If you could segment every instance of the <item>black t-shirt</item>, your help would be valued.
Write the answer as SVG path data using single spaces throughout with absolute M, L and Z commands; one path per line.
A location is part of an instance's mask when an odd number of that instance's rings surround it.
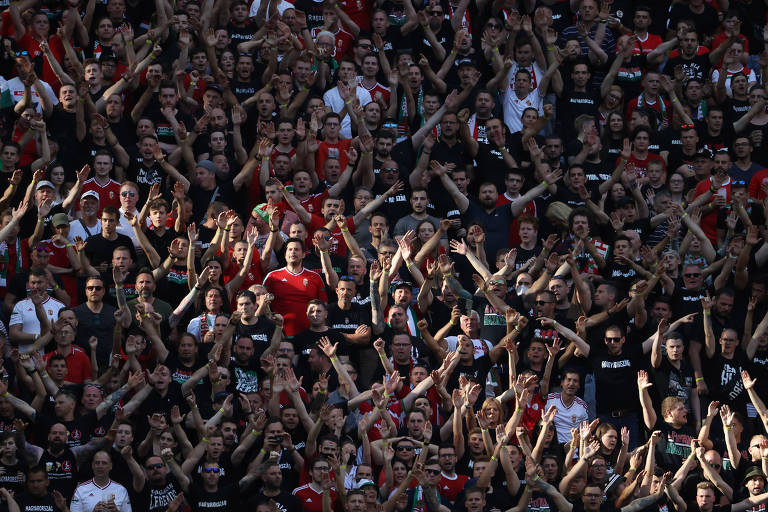
M 51 455 L 48 449 L 44 451 L 39 461 L 39 465 L 45 469 L 50 483 L 48 488 L 51 492 L 55 490 L 59 491 L 64 497 L 72 497 L 78 481 L 78 470 L 76 457 L 72 451 L 66 448 L 59 457 Z
M 81 151 L 81 145 L 77 139 L 76 134 L 76 113 L 64 111 L 63 104 L 59 103 L 53 107 L 53 111 L 48 121 L 48 128 L 58 144 L 59 149 L 56 155 L 56 159 L 61 163 L 64 169 L 66 182 L 74 182 L 76 179 L 76 173 L 85 162 L 84 156 Z
M 217 183 L 217 186 L 212 190 L 205 190 L 194 184 L 189 187 L 188 196 L 193 200 L 193 220 L 198 223 L 202 223 L 209 205 L 216 200 L 234 206 L 235 192 L 231 182 L 227 182 Z
M 248 508 L 255 509 L 257 503 L 265 499 L 274 501 L 277 506 L 277 510 L 284 512 L 302 512 L 303 509 L 300 500 L 290 493 L 282 490 L 278 495 L 272 496 L 268 496 L 264 494 L 262 489 L 252 498 L 247 501 Z
M 31 495 L 27 493 L 15 496 L 15 500 L 19 506 L 20 512 L 55 512 L 59 510 L 55 505 L 53 494 L 50 492 L 46 492 L 43 496 L 39 497 Z
M 593 345 L 590 351 L 589 358 L 596 381 L 596 387 L 600 390 L 597 396 L 597 414 L 605 414 L 617 411 L 637 411 L 638 401 L 634 399 L 637 395 L 637 371 L 642 368 L 643 354 L 641 345 L 630 345 L 625 343 L 619 355 L 610 355 L 605 348 Z M 632 400 L 626 400 L 628 396 L 634 397 Z
M 664 73 L 673 78 L 676 66 L 681 65 L 686 79 L 696 78 L 701 81 L 705 81 L 709 79 L 711 66 L 708 55 L 696 55 L 691 59 L 687 59 L 680 55 L 670 59 L 664 67 Z
M 232 512 L 243 509 L 237 484 L 231 485 L 224 485 L 220 483 L 217 491 L 213 492 L 206 491 L 202 485 L 191 485 L 186 495 L 187 502 L 189 503 L 193 512 Z
M 656 446 L 656 464 L 668 471 L 672 471 L 678 469 L 682 463 L 691 453 L 690 444 L 691 440 L 697 437 L 697 435 L 693 428 L 687 424 L 677 429 L 664 421 L 658 421 L 653 430 L 660 430 L 662 433 L 662 439 Z
M 263 316 L 259 316 L 257 322 L 251 325 L 246 325 L 241 323 L 236 326 L 236 339 L 242 337 L 249 337 L 253 340 L 254 350 L 254 356 L 257 360 L 269 346 L 275 329 L 275 324 L 270 320 Z
M 114 240 L 108 240 L 100 233 L 89 237 L 86 241 L 85 253 L 93 267 L 97 267 L 103 263 L 111 264 L 113 256 L 113 251 L 118 247 L 123 246 L 128 248 L 131 254 L 132 261 L 137 262 L 137 255 L 131 238 L 125 235 L 118 233 Z
M 479 358 L 475 358 L 471 365 L 465 365 L 460 362 L 451 376 L 447 384 L 447 390 L 450 393 L 459 387 L 459 377 L 463 375 L 469 379 L 481 385 L 481 391 L 476 404 L 482 404 L 485 398 L 485 384 L 488 373 L 492 365 L 491 361 L 488 355 L 484 355 Z
M 135 506 L 137 510 L 145 510 L 149 512 L 163 512 L 167 509 L 168 505 L 182 490 L 175 478 L 170 474 L 166 476 L 166 483 L 155 487 L 148 480 L 141 492 L 136 493 Z
M 703 358 L 703 371 L 710 393 L 710 398 L 730 406 L 732 410 L 745 414 L 748 397 L 741 378 L 741 370 L 748 370 L 750 366 L 743 351 L 738 347 L 732 360 L 723 357 L 719 345 L 717 345 L 715 354 L 712 359 Z
M 139 201 L 144 201 L 149 195 L 151 186 L 155 184 L 160 184 L 161 192 L 165 193 L 166 185 L 163 172 L 159 164 L 154 160 L 150 166 L 144 165 L 143 158 L 139 157 L 131 161 L 125 176 L 139 186 Z

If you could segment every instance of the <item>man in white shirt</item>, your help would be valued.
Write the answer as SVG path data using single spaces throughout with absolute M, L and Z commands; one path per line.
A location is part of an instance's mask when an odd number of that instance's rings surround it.
M 510 133 L 516 133 L 522 130 L 522 115 L 526 108 L 534 108 L 538 110 L 539 115 L 543 115 L 542 100 L 546 95 L 552 75 L 559 72 L 556 68 L 550 67 L 535 88 L 532 79 L 531 72 L 524 68 L 518 68 L 514 74 L 510 73 L 508 77 L 508 86 L 504 95 L 504 119 Z
M 132 512 L 129 495 L 125 487 L 118 483 L 111 480 L 109 474 L 112 468 L 111 456 L 105 451 L 98 451 L 93 457 L 91 465 L 93 472 L 93 478 L 79 485 L 75 490 L 70 507 L 70 512 L 93 512 L 99 503 L 107 506 L 100 510 L 116 510 L 110 506 L 115 505 L 117 512 Z
M 345 58 L 340 61 L 338 72 L 339 80 L 350 87 L 350 97 L 354 86 L 354 92 L 363 108 L 372 101 L 370 93 L 362 87 L 356 84 L 355 65 L 353 61 Z M 323 99 L 324 103 L 332 108 L 333 112 L 340 114 L 346 105 L 340 93 L 338 85 L 324 93 Z M 342 117 L 340 134 L 344 138 L 352 138 L 351 119 L 348 114 Z M 318 35 L 318 39 L 323 36 L 327 32 L 322 32 Z
M 73 243 L 77 235 L 84 240 L 93 235 L 101 233 L 101 224 L 99 216 L 100 196 L 95 190 L 89 190 L 82 194 L 80 200 L 80 210 L 81 218 L 73 220 L 70 224 L 70 228 L 68 238 Z
M 135 216 L 139 217 L 139 212 L 136 207 L 139 199 L 139 191 L 138 186 L 132 182 L 124 182 L 120 190 L 120 199 L 121 207 L 119 208 L 120 216 L 117 229 L 117 233 L 127 236 L 132 240 L 134 247 L 139 254 L 142 251 L 139 245 L 137 237 L 129 221 L 125 216 L 126 212 L 132 213 Z
M 589 420 L 588 407 L 587 403 L 576 395 L 580 386 L 580 374 L 574 370 L 565 370 L 562 376 L 561 383 L 561 392 L 557 393 L 550 393 L 547 397 L 547 403 L 543 410 L 547 411 L 550 407 L 554 406 L 557 411 L 554 419 L 554 423 L 557 433 L 557 440 L 560 444 L 572 441 L 571 428 L 578 428 L 582 421 Z
M 59 310 L 66 307 L 63 303 L 48 295 L 47 291 L 48 285 L 48 279 L 46 274 L 43 270 L 31 269 L 29 274 L 27 286 L 30 291 L 30 297 L 16 303 L 13 308 L 9 325 L 9 334 L 12 342 L 21 345 L 26 345 L 32 343 L 39 338 L 42 331 L 41 318 L 44 324 L 46 318 L 50 325 L 58 319 Z

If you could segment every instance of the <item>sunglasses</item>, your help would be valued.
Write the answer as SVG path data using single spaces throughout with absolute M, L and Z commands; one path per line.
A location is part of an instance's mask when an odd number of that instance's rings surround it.
M 413 451 L 413 447 L 409 446 L 398 446 L 397 449 L 397 451 Z
M 488 25 L 487 23 L 487 28 L 500 29 L 501 29 L 501 25 L 497 24 L 495 24 L 489 23 Z
M 381 169 L 381 172 L 397 172 L 400 170 L 397 168 L 386 167 Z
M 29 52 L 27 51 L 17 51 L 19 52 L 15 52 L 15 56 L 18 57 L 25 56 L 29 56 Z
M 686 278 L 692 278 L 699 277 L 703 274 L 699 273 L 688 273 L 684 274 L 685 279 Z
M 136 193 L 133 191 L 124 191 L 119 194 L 123 197 L 128 197 L 128 196 L 132 197 L 136 196 Z
M 440 470 L 430 469 L 424 469 L 425 473 L 432 475 L 438 475 L 440 474 Z
M 604 339 L 606 343 L 618 343 L 620 342 L 622 338 L 620 337 L 605 337 Z
M 204 472 L 207 473 L 216 473 L 216 474 L 220 473 L 221 469 L 219 468 L 204 468 Z
M 539 305 L 544 305 L 552 303 L 552 301 L 548 301 L 538 300 L 534 302 L 536 303 L 534 304 Z
M 490 283 L 488 284 L 493 285 L 503 285 L 504 283 L 504 281 L 502 280 L 492 280 L 488 282 Z
M 151 464 L 146 466 L 147 471 L 148 470 L 159 469 L 165 466 L 161 463 L 157 463 L 155 464 Z
M 86 290 L 93 291 L 100 291 L 104 289 L 103 286 L 86 286 Z

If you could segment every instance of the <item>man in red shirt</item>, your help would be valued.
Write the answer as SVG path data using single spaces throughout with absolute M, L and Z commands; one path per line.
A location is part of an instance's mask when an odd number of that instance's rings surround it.
M 332 510 L 337 500 L 337 493 L 332 487 L 332 482 L 330 478 L 331 470 L 330 462 L 322 457 L 318 457 L 312 461 L 310 469 L 310 482 L 293 490 L 292 494 L 300 500 L 304 512 L 322 512 L 324 509 L 322 502 L 324 496 L 327 492 L 330 496 Z
M 711 193 L 711 196 L 702 210 L 702 216 L 700 225 L 707 237 L 713 244 L 717 244 L 717 221 L 719 209 L 732 201 L 731 186 L 732 181 L 728 175 L 728 171 L 731 166 L 731 160 L 727 149 L 721 149 L 716 152 L 714 157 L 713 176 L 698 183 L 695 190 L 695 198 L 707 193 Z
M 75 337 L 75 331 L 73 327 L 67 323 L 54 324 L 54 338 L 57 348 L 52 352 L 45 354 L 44 358 L 47 364 L 51 357 L 55 354 L 59 354 L 65 357 L 68 371 L 65 381 L 75 384 L 83 384 L 85 380 L 90 380 L 92 376 L 91 363 L 90 359 L 83 349 L 73 344 Z
M 328 300 L 323 281 L 319 275 L 303 267 L 305 244 L 299 239 L 293 238 L 286 241 L 286 249 L 285 253 L 286 267 L 270 272 L 264 280 L 264 284 L 275 297 L 272 306 L 273 311 L 284 316 L 284 331 L 286 336 L 290 337 L 310 327 L 306 312 L 307 306 L 310 300 L 317 299 L 327 302 Z
M 438 453 L 441 475 L 439 485 L 439 491 L 442 497 L 451 502 L 455 502 L 458 495 L 464 488 L 466 483 L 469 479 L 468 475 L 463 475 L 455 473 L 455 467 L 458 460 L 453 446 L 446 445 L 439 448 Z
M 323 131 L 324 139 L 320 144 L 315 154 L 315 170 L 319 180 L 325 179 L 324 172 L 325 162 L 329 157 L 338 159 L 341 169 L 346 168 L 348 161 L 347 152 L 353 139 L 341 139 L 340 135 L 341 125 L 341 119 L 338 113 L 333 112 L 326 114 L 323 124 L 324 128 Z

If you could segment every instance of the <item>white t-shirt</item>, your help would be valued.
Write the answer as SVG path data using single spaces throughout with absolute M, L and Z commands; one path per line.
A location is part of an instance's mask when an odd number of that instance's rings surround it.
M 530 108 L 536 108 L 540 115 L 543 115 L 542 100 L 538 93 L 538 89 L 533 89 L 524 99 L 519 99 L 514 90 L 514 75 L 513 75 L 506 90 L 504 100 L 504 120 L 511 134 L 522 131 L 522 115 L 525 109 Z
M 561 393 L 550 393 L 547 398 L 547 402 L 544 409 L 546 412 L 551 406 L 555 406 L 557 410 L 554 420 L 554 424 L 557 432 L 557 439 L 560 444 L 570 442 L 572 438 L 570 428 L 578 428 L 582 421 L 589 420 L 588 407 L 587 403 L 576 395 L 573 402 L 569 408 L 565 406 L 562 400 Z
M 21 101 L 24 95 L 24 85 L 20 78 L 17 76 L 0 85 L 0 90 L 4 91 L 8 90 L 13 105 Z M 40 80 L 44 88 L 47 93 L 51 103 L 54 107 L 58 103 L 58 100 L 52 88 L 47 82 Z M 32 87 L 31 92 L 32 100 L 38 113 L 42 113 L 42 110 L 40 102 L 40 97 L 35 89 Z
M 476 359 L 480 358 L 484 355 L 486 355 L 493 349 L 493 345 L 490 341 L 482 339 L 472 339 L 474 347 L 474 358 Z M 458 346 L 458 336 L 449 336 L 445 338 L 449 351 L 456 351 Z
M 201 335 L 201 315 L 198 315 L 191 320 L 187 328 L 187 332 L 193 335 L 198 341 L 202 342 Z M 211 314 L 207 314 L 208 330 L 212 330 L 215 322 L 216 315 Z
M 77 486 L 70 507 L 70 512 L 92 512 L 96 505 L 100 502 L 107 502 L 113 500 L 119 512 L 132 512 L 132 509 L 129 496 L 125 487 L 118 483 L 110 480 L 106 487 L 102 488 L 95 484 L 93 480 L 89 480 Z
M 334 87 L 326 92 L 323 97 L 324 103 L 332 108 L 333 112 L 339 114 L 345 105 L 344 100 L 339 96 L 338 87 Z M 365 89 L 359 86 L 356 86 L 355 93 L 360 103 L 360 105 L 364 107 L 372 101 L 370 93 Z M 341 129 L 340 133 L 343 138 L 352 138 L 351 119 L 349 115 L 345 115 L 341 122 Z
M 9 326 L 18 325 L 22 325 L 22 331 L 27 334 L 40 334 L 41 331 L 39 322 L 35 310 L 35 306 L 31 299 L 27 298 L 16 303 L 12 311 Z M 56 299 L 50 296 L 42 305 L 51 325 L 57 320 L 59 311 L 66 307 L 63 303 Z
M 76 236 L 80 236 L 85 241 L 89 236 L 101 233 L 102 226 L 100 221 L 97 221 L 96 225 L 92 227 L 86 225 L 86 223 L 80 219 L 75 220 L 70 222 L 70 228 L 68 238 L 73 243 Z
M 134 230 L 124 215 L 125 211 L 122 207 L 119 209 L 120 213 L 119 224 L 116 229 L 116 233 L 128 236 L 132 240 L 133 244 L 136 249 L 140 250 L 140 248 L 137 237 Z M 138 216 L 139 214 L 138 210 L 133 212 L 135 216 Z

